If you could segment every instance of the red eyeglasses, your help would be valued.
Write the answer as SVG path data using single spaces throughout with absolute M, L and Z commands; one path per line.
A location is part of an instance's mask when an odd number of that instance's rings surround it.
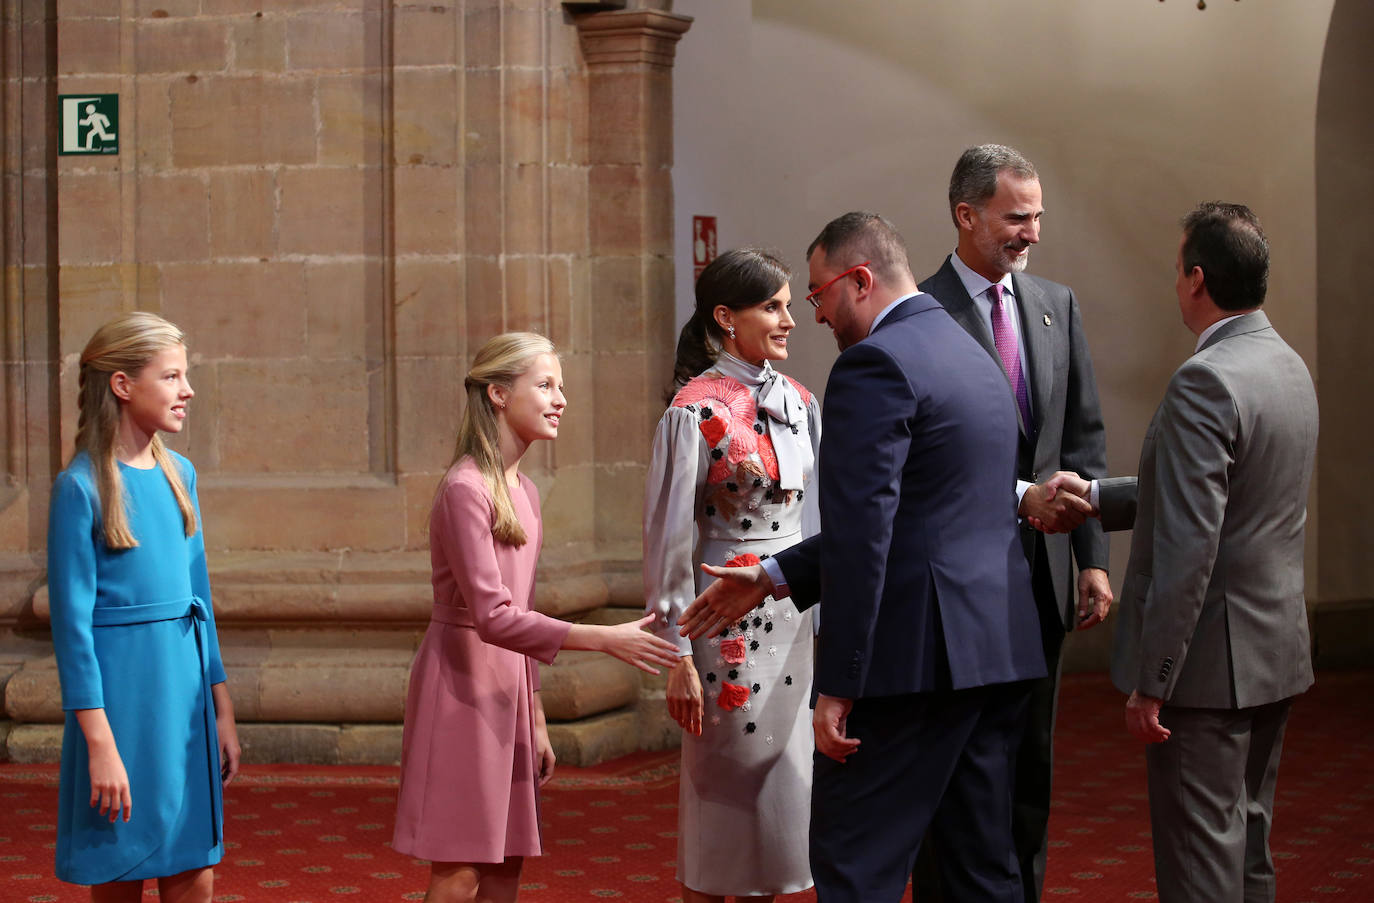
M 836 282 L 853 273 L 859 268 L 869 266 L 870 261 L 865 261 L 849 268 L 806 295 L 806 299 L 814 308 L 819 309 L 820 305 L 820 295 Z

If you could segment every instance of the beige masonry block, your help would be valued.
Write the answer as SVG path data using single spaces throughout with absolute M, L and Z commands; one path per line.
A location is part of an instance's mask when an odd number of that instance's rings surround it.
M 568 765 L 587 767 L 638 751 L 638 720 L 634 709 L 626 709 L 575 722 L 548 724 L 549 739 L 558 761 Z
M 464 304 L 467 320 L 467 333 L 470 353 L 474 353 L 481 343 L 503 331 L 505 323 L 504 310 L 504 274 L 500 262 L 491 257 L 469 257 L 465 258 L 465 289 Z
M 453 449 L 463 401 L 463 391 L 459 358 L 430 357 L 418 359 L 403 359 L 396 362 L 397 394 L 396 426 L 398 441 L 398 467 L 403 471 L 429 470 L 447 463 Z
M 340 5 L 340 0 L 272 0 L 269 8 L 262 0 L 202 0 L 202 10 L 205 15 L 260 14 L 267 8 L 276 13 L 299 12 L 315 10 L 336 10 Z
M 314 86 L 313 79 L 265 79 L 250 77 L 190 76 L 174 81 L 171 90 L 173 160 L 178 167 L 247 164 L 284 165 L 313 162 L 316 156 Z
M 470 254 L 481 255 L 495 255 L 504 252 L 505 210 L 503 200 L 505 170 L 498 165 L 481 164 L 465 166 L 464 176 L 463 219 L 465 223 L 465 251 Z
M 480 3 L 466 2 L 464 6 L 463 40 L 464 44 L 463 60 L 468 69 L 495 68 L 501 65 L 502 42 L 501 35 L 501 11 L 496 3 Z
M 541 698 L 546 716 L 551 721 L 568 721 L 599 714 L 633 704 L 639 696 L 640 684 L 637 669 L 612 657 L 596 653 L 567 651 L 560 654 L 552 665 L 540 665 Z
M 232 23 L 229 37 L 232 57 L 230 67 L 234 71 L 282 72 L 286 65 L 286 21 L 278 18 L 253 17 Z
M 595 162 L 609 164 L 634 164 L 644 162 L 644 142 L 651 115 L 647 108 L 647 94 L 646 75 L 631 68 L 613 71 L 593 69 L 589 75 L 590 158 Z
M 304 292 L 304 263 L 253 262 L 168 265 L 163 267 L 163 313 L 196 337 L 195 349 L 210 359 L 235 358 L 285 358 L 300 354 L 306 339 L 306 308 L 298 302 Z
M 139 169 L 145 172 L 160 172 L 172 168 L 171 139 L 170 79 L 143 78 L 138 81 L 137 103 L 126 113 L 121 111 L 123 115 L 132 116 L 136 139 L 133 144 Z
M 589 227 L 590 207 L 588 173 L 587 167 L 555 165 L 547 168 L 548 189 L 549 251 L 555 254 L 586 254 L 589 249 Z
M 206 479 L 198 490 L 207 522 L 215 524 L 212 537 L 216 548 L 290 550 L 318 550 L 389 551 L 401 548 L 405 537 L 405 508 L 397 486 L 353 487 L 334 489 L 313 489 L 294 486 L 287 477 L 279 481 L 263 476 L 255 489 L 233 484 L 221 487 Z
M 363 362 L 300 359 L 220 363 L 221 395 L 219 417 L 222 470 L 235 473 L 318 473 L 367 471 L 369 462 L 368 411 L 368 376 Z
M 139 259 L 149 261 L 177 261 L 205 259 L 209 246 L 209 203 L 207 187 L 199 175 L 186 176 L 145 176 L 138 181 L 138 203 L 136 209 L 136 253 Z
M 463 78 L 464 106 L 463 139 L 465 162 L 469 164 L 496 164 L 502 162 L 502 119 L 504 112 L 501 84 L 501 73 L 497 70 L 480 70 L 468 69 Z
M 99 266 L 75 266 L 63 265 L 58 272 L 60 338 L 59 353 L 64 354 L 79 353 L 98 327 L 126 309 L 127 286 L 134 277 L 128 266 L 107 265 Z
M 380 254 L 382 247 L 382 188 L 383 174 L 377 169 L 331 168 L 293 168 L 280 171 L 279 249 L 283 253 L 318 254 Z
M 358 74 L 320 76 L 318 82 L 320 128 L 319 133 L 319 159 L 321 163 L 342 165 L 381 164 L 383 152 L 382 100 L 383 88 L 381 76 Z
M 200 13 L 200 0 L 137 0 L 136 9 L 136 14 L 141 17 L 156 19 L 165 19 L 171 17 L 193 16 Z
M 551 257 L 546 259 L 547 284 L 548 336 L 560 349 L 570 350 L 574 347 L 572 342 L 571 271 L 572 260 L 567 257 Z
M 502 15 L 503 66 L 519 68 L 539 68 L 545 65 L 542 30 L 546 20 L 546 10 L 537 7 L 525 9 L 513 8 L 513 4 L 507 4 Z
M 565 455 L 563 431 L 561 427 L 557 453 L 560 463 L 557 482 L 552 492 L 542 499 L 541 512 L 546 541 L 559 543 L 591 538 L 591 514 L 596 508 L 594 471 L 587 465 L 566 467 L 563 463 Z
M 311 262 L 307 265 L 305 275 L 305 305 L 307 313 L 307 353 L 314 358 L 340 358 L 364 360 L 369 352 L 369 344 L 382 321 L 382 267 L 380 261 Z
M 98 17 L 111 17 L 113 13 L 110 4 L 110 0 L 59 0 L 56 4 L 56 12 L 58 20 L 73 18 Z M 27 4 L 23 7 L 25 18 L 30 18 L 47 12 L 48 8 L 46 4 Z
M 587 131 L 588 116 L 587 78 L 584 72 L 556 69 L 548 72 L 549 101 L 546 121 L 547 143 L 546 151 L 549 162 L 584 165 L 588 159 Z
M 87 174 L 64 173 L 58 175 L 58 250 L 63 264 L 102 263 L 114 262 L 121 254 L 122 193 L 118 175 L 105 173 Z
M 428 526 L 434 495 L 444 467 L 448 464 L 452 454 L 453 438 L 442 456 L 424 466 L 433 469 L 429 472 L 403 473 L 398 481 L 405 494 L 406 529 L 405 548 L 413 550 L 428 549 L 429 539 Z
M 113 74 L 121 72 L 121 23 L 119 19 L 68 19 L 59 22 L 57 30 L 57 71 L 62 74 Z
M 506 284 L 506 311 L 508 328 L 532 331 L 544 334 L 549 332 L 546 302 L 547 298 L 546 278 L 547 274 L 544 258 L 536 256 L 508 256 L 505 262 Z
M 459 102 L 457 72 L 446 68 L 434 70 L 397 70 L 393 76 L 393 99 L 394 155 L 398 162 L 450 164 L 458 163 L 457 138 Z
M 222 21 L 166 18 L 141 20 L 136 24 L 137 62 L 139 73 L 219 72 L 226 68 L 229 54 L 229 25 Z
M 402 751 L 403 729 L 401 724 L 347 725 L 342 725 L 338 743 L 339 765 L 399 765 Z
M 451 254 L 460 252 L 459 180 L 462 170 L 445 166 L 399 166 L 393 172 L 395 215 L 395 253 L 399 256 L 411 254 Z
M 599 354 L 595 357 L 592 370 L 593 390 L 596 401 L 597 423 L 594 440 L 594 449 L 597 462 L 641 461 L 645 457 L 650 439 L 645 433 L 644 422 L 647 399 L 657 395 L 658 387 L 648 384 L 643 351 L 627 351 Z
M 457 36 L 459 12 L 453 2 L 398 6 L 393 13 L 394 48 L 393 53 L 394 65 L 398 67 L 451 64 L 457 61 Z
M 546 168 L 538 165 L 523 165 L 506 168 L 505 191 L 505 236 L 504 249 L 507 254 L 538 253 L 544 250 L 546 241 L 548 207 L 545 194 L 545 180 Z
M 210 257 L 269 257 L 275 252 L 275 174 L 267 170 L 250 171 L 212 171 L 209 175 L 209 229 Z
M 382 63 L 382 30 L 380 13 L 373 11 L 331 10 L 317 14 L 294 17 L 288 20 L 286 35 L 288 68 L 300 70 L 326 70 L 374 68 Z
M 590 260 L 592 284 L 594 288 L 593 326 L 598 350 L 625 352 L 643 350 L 646 325 L 644 263 L 643 257 L 595 257 Z
M 671 168 L 663 167 L 646 167 L 643 173 L 644 199 L 643 246 L 644 252 L 669 258 L 673 256 L 673 194 Z
M 594 253 L 606 255 L 637 255 L 644 252 L 646 221 L 644 174 L 642 167 L 594 165 L 589 168 L 589 230 L 591 246 Z
M 458 261 L 420 258 L 399 259 L 395 265 L 396 294 L 395 299 L 395 353 L 401 357 L 419 357 L 436 356 L 456 358 L 462 355 L 464 347 L 463 337 L 466 318 L 460 294 L 463 267 Z
M 597 503 L 594 513 L 595 530 L 598 543 L 640 543 L 642 536 L 641 528 L 644 486 L 647 469 L 643 464 L 599 464 L 595 470 L 596 497 Z M 641 438 L 640 446 L 647 449 L 649 444 L 647 438 Z
M 248 765 L 287 762 L 301 764 L 332 765 L 339 763 L 339 749 L 340 727 L 336 724 L 274 724 L 242 723 L 237 727 L 242 752 L 241 763 Z

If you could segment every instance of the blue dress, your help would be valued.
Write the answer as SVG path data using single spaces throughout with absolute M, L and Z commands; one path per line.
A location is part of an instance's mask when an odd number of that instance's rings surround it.
M 160 468 L 141 469 L 119 464 L 132 533 L 140 544 L 132 550 L 109 550 L 103 540 L 99 495 L 91 460 L 81 451 L 53 483 L 48 536 L 48 574 L 53 638 L 66 716 L 60 775 L 56 876 L 78 885 L 161 877 L 215 864 L 223 855 L 220 758 L 211 685 L 225 680 L 210 602 L 202 530 L 188 539 L 173 492 Z M 104 708 L 130 781 L 132 820 L 111 822 L 91 806 L 88 749 L 74 710 Z M 195 502 L 196 473 L 185 457 L 171 453 Z

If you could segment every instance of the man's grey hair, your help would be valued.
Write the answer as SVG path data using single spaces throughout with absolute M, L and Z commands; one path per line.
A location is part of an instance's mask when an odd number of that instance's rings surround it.
M 1019 151 L 1007 146 L 996 144 L 985 144 L 966 149 L 956 164 L 949 183 L 949 204 L 951 217 L 958 226 L 955 210 L 961 202 L 980 209 L 992 198 L 997 189 L 999 175 L 1006 170 L 1023 179 L 1039 179 L 1035 167 Z

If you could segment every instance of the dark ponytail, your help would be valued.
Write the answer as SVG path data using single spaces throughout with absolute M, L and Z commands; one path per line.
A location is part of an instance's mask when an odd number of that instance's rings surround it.
M 680 387 L 715 364 L 724 336 L 712 313 L 717 306 L 723 305 L 732 310 L 742 310 L 764 302 L 774 295 L 791 277 L 790 269 L 776 251 L 747 247 L 726 251 L 705 267 L 696 282 L 694 311 L 682 329 L 678 340 L 674 364 L 674 384 L 665 397 L 668 404 Z

